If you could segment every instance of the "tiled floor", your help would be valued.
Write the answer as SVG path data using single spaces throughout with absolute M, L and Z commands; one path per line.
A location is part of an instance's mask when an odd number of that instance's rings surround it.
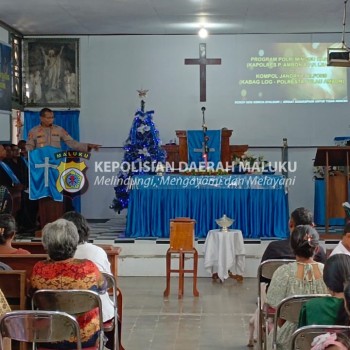
M 241 284 L 231 279 L 226 280 L 225 283 L 212 282 L 211 278 L 198 278 L 199 297 L 192 297 L 192 282 L 190 278 L 185 279 L 185 295 L 182 300 L 177 298 L 177 277 L 172 277 L 171 293 L 169 298 L 163 298 L 163 293 L 165 286 L 165 277 L 119 277 L 118 282 L 123 294 L 123 318 L 122 343 L 126 350 L 204 350 L 247 349 L 248 335 L 248 321 L 256 306 L 256 279 L 248 278 Z

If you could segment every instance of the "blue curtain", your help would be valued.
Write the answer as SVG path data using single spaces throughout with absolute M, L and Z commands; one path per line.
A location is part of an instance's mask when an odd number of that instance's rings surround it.
M 67 110 L 63 111 L 59 111 L 54 111 L 54 124 L 58 125 L 64 128 L 75 140 L 80 141 L 79 120 L 80 110 Z M 27 141 L 29 131 L 34 127 L 40 124 L 40 118 L 39 111 L 25 111 L 24 114 L 23 139 Z M 73 199 L 73 205 L 76 211 L 80 212 L 81 209 L 80 196 L 75 196 Z M 69 148 L 66 144 L 62 143 L 62 149 L 67 149 Z
M 54 111 L 54 124 L 58 125 L 64 128 L 75 140 L 80 141 L 79 122 L 79 118 L 80 110 L 69 110 L 67 111 Z M 24 111 L 24 117 L 23 138 L 27 141 L 29 131 L 34 127 L 40 124 L 40 120 L 39 111 Z M 68 149 L 68 147 L 62 142 L 62 149 Z

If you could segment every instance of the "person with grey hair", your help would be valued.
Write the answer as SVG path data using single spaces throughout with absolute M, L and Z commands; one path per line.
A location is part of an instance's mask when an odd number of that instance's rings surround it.
M 79 242 L 79 235 L 76 226 L 71 222 L 64 219 L 59 219 L 44 226 L 42 239 L 43 245 L 48 254 L 49 259 L 37 262 L 33 268 L 31 279 L 31 296 L 36 290 L 43 289 L 77 289 L 92 290 L 101 293 L 105 292 L 106 288 L 106 284 L 104 279 L 97 266 L 90 260 L 73 258 Z M 80 326 L 82 343 L 83 348 L 95 346 L 97 344 L 99 328 L 98 315 L 98 310 L 94 309 L 82 315 L 77 316 L 77 320 Z M 51 345 L 56 349 L 76 349 L 76 343 L 70 342 L 57 343 Z M 44 344 L 47 349 L 51 344 Z
M 77 248 L 75 252 L 74 257 L 78 259 L 88 259 L 95 263 L 101 272 L 106 272 L 111 274 L 110 262 L 104 249 L 98 246 L 88 242 L 89 234 L 90 230 L 87 221 L 79 212 L 71 211 L 66 213 L 61 217 L 73 223 L 77 228 L 79 236 L 79 240 Z M 101 296 L 103 315 L 103 321 L 105 322 L 114 318 L 114 305 L 107 292 Z

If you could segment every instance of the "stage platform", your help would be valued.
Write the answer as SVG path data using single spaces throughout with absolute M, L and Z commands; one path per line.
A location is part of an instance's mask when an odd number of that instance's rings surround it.
M 121 247 L 122 249 L 118 262 L 118 270 L 120 276 L 165 276 L 165 255 L 169 245 L 169 239 L 158 239 L 150 237 L 144 237 L 136 239 L 132 238 L 125 238 L 126 217 L 121 215 L 111 219 L 88 219 L 91 231 L 90 242 L 97 244 L 108 244 Z M 246 251 L 246 256 L 245 277 L 256 277 L 257 270 L 261 257 L 267 246 L 272 241 L 265 239 L 245 239 L 244 243 Z M 332 227 L 332 233 L 328 235 L 326 239 L 321 241 L 321 245 L 326 249 L 333 249 L 338 242 L 340 236 L 342 231 L 342 227 Z M 197 239 L 195 245 L 199 254 L 199 264 L 198 277 L 210 277 L 210 275 L 204 268 L 204 239 Z M 37 241 L 41 239 L 27 235 L 17 235 L 15 239 L 23 241 Z M 320 233 L 324 232 L 320 226 L 318 229 Z

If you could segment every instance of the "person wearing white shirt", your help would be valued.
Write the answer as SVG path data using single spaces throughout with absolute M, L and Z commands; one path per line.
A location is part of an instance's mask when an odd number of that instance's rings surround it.
M 110 264 L 106 252 L 100 247 L 88 242 L 89 231 L 89 227 L 87 222 L 85 218 L 79 213 L 72 211 L 66 213 L 61 217 L 74 223 L 78 229 L 79 237 L 79 241 L 77 249 L 75 253 L 74 258 L 81 259 L 87 259 L 93 262 L 98 268 L 102 272 L 112 273 L 111 272 Z M 110 320 L 114 317 L 114 308 L 113 303 L 108 294 L 109 293 L 105 293 L 100 295 L 102 303 L 103 322 Z
M 338 244 L 333 250 L 330 256 L 332 256 L 336 254 L 345 254 L 350 255 L 350 222 L 349 222 L 345 225 L 342 237 L 342 239 Z

